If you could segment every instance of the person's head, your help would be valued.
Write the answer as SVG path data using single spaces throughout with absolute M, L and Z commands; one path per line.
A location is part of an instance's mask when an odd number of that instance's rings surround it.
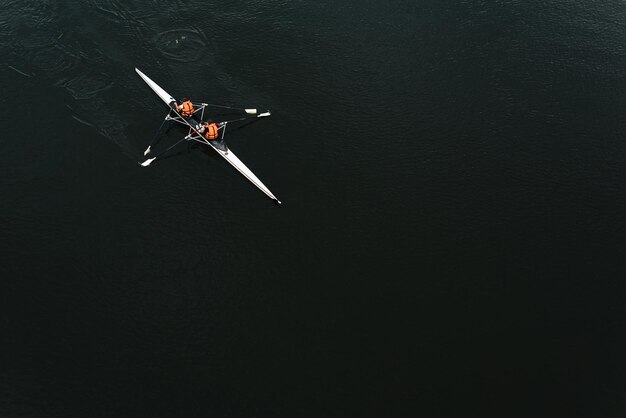
M 208 124 L 214 123 L 214 121 L 213 120 L 209 118 L 207 121 Z
M 188 101 L 188 98 L 187 97 L 183 97 L 182 100 L 182 102 L 184 102 Z

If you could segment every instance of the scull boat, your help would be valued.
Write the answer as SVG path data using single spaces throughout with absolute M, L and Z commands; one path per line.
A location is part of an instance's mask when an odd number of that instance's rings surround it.
M 210 146 L 245 177 L 258 188 L 277 203 L 282 204 L 271 192 L 225 144 L 223 140 L 227 123 L 232 121 L 221 122 L 218 130 L 222 130 L 220 141 L 209 141 L 198 133 L 204 113 L 205 107 L 210 106 L 223 107 L 216 105 L 210 105 L 206 103 L 200 104 L 191 117 L 183 117 L 176 109 L 175 105 L 177 102 L 173 97 L 137 68 L 134 69 L 137 73 L 148 85 L 170 108 L 170 109 L 164 121 L 174 121 L 184 125 L 189 128 L 189 132 L 183 139 L 167 149 L 162 153 L 141 163 L 142 166 L 147 166 L 158 157 L 172 148 L 176 145 L 184 140 L 193 140 Z M 256 109 L 243 109 L 246 113 L 255 115 L 254 117 L 265 117 L 270 116 L 270 112 L 258 113 Z M 194 117 L 197 112 L 201 112 L 200 121 Z M 150 145 L 143 154 L 146 155 L 152 151 Z M 243 120 L 249 117 L 234 120 Z

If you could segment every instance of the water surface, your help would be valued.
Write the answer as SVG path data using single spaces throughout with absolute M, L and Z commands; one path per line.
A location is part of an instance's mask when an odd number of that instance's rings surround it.
M 94 0 L 78 3 L 43 1 L 3 1 L 0 16 L 1 83 L 6 100 L 0 140 L 0 260 L 4 272 L 0 285 L 0 415 L 8 417 L 76 416 L 319 417 L 374 416 L 622 416 L 624 412 L 624 243 L 625 171 L 626 6 L 620 2 L 406 1 L 149 1 Z M 285 204 L 278 208 L 211 150 L 183 145 L 170 157 L 143 169 L 138 164 L 167 109 L 134 72 L 136 66 L 174 95 L 227 105 L 271 109 L 272 116 L 232 132 L 228 145 Z M 162 148 L 177 141 L 185 131 L 172 126 L 158 144 Z

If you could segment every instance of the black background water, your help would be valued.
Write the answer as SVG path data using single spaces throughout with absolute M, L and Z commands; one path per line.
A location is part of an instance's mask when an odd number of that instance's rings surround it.
M 188 417 L 503 416 L 617 417 L 626 415 L 624 245 L 626 92 L 626 5 L 622 2 L 565 1 L 233 1 L 4 1 L 0 5 L 0 83 L 5 100 L 0 141 L 0 416 L 9 417 L 183 416 Z M 175 96 L 271 110 L 273 116 L 231 133 L 229 145 L 285 204 L 278 208 L 221 159 L 207 150 L 182 147 L 176 155 L 144 169 L 136 165 L 165 113 L 165 107 L 133 71 L 136 65 Z M 158 146 L 174 143 L 184 132 L 174 126 Z

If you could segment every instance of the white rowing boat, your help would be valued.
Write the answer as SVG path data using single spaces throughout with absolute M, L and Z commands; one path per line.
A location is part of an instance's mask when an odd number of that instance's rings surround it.
M 181 123 L 189 128 L 189 134 L 183 138 L 184 139 L 173 145 L 176 145 L 184 140 L 193 140 L 210 146 L 252 183 L 278 204 L 282 204 L 271 192 L 248 168 L 225 144 L 223 141 L 209 141 L 197 132 L 199 128 L 199 121 L 193 117 L 187 118 L 180 115 L 172 105 L 173 102 L 177 103 L 173 97 L 137 68 L 135 68 L 137 73 L 168 106 L 170 106 L 170 111 L 165 119 Z M 270 112 L 257 113 L 256 109 L 243 109 L 248 114 L 255 114 L 251 117 L 263 117 L 270 116 Z M 203 102 L 198 107 L 194 113 L 201 112 L 200 120 L 203 116 L 205 107 L 212 106 Z M 228 121 L 221 123 L 219 128 L 223 139 L 225 131 Z M 146 167 L 159 156 L 145 160 L 141 165 Z M 144 154 L 145 156 L 151 152 L 150 145 Z M 174 146 L 172 146 L 165 151 L 166 152 Z M 239 120 L 246 119 L 241 117 Z M 213 105 L 218 107 L 222 106 Z

